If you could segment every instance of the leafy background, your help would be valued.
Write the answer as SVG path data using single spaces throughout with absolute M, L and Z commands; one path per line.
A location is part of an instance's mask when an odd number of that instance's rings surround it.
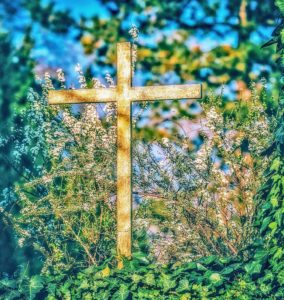
M 10 225 L 2 221 L 1 248 L 2 294 L 5 299 L 44 297 L 72 299 L 106 299 L 111 296 L 117 299 L 150 299 L 154 298 L 167 299 L 211 298 L 226 299 L 279 299 L 283 298 L 284 271 L 283 258 L 283 172 L 284 130 L 283 125 L 282 64 L 283 56 L 282 35 L 284 4 L 280 1 L 245 1 L 222 1 L 191 1 L 162 3 L 154 1 L 129 2 L 117 1 L 92 2 L 92 10 L 85 5 L 72 7 L 63 1 L 48 4 L 35 1 L 31 3 L 24 1 L 2 2 L 0 7 L 2 22 L 0 55 L 2 63 L 1 73 L 1 134 L 9 134 L 10 126 L 25 126 L 19 112 L 27 103 L 26 98 L 28 87 L 38 88 L 34 83 L 34 73 L 41 77 L 48 69 L 54 76 L 58 67 L 64 68 L 69 76 L 67 84 L 72 85 L 72 73 L 70 67 L 76 60 L 81 62 L 89 77 L 98 76 L 107 71 L 115 77 L 114 59 L 116 41 L 128 40 L 128 31 L 131 24 L 135 23 L 141 31 L 135 84 L 162 83 L 180 83 L 194 81 L 202 81 L 206 90 L 212 88 L 216 90 L 224 83 L 225 106 L 249 92 L 249 82 L 259 77 L 266 77 L 271 96 L 267 103 L 269 114 L 275 114 L 276 109 L 278 122 L 274 135 L 273 142 L 266 152 L 271 158 L 271 165 L 264 174 L 265 182 L 256 195 L 257 214 L 254 223 L 258 233 L 248 250 L 250 255 L 230 258 L 207 257 L 193 263 L 168 265 L 158 267 L 141 253 L 134 256 L 133 261 L 125 261 L 122 269 L 117 268 L 115 261 L 110 258 L 101 265 L 66 274 L 32 275 L 26 269 L 22 269 L 13 277 L 6 275 L 15 273 L 19 264 L 28 261 L 33 264 L 35 274 L 37 269 L 37 255 L 32 248 L 17 248 Z M 14 171 L 8 161 L 14 159 L 9 144 L 1 151 L 2 190 L 18 181 L 21 170 Z M 153 139 L 157 132 L 147 123 L 137 131 L 149 140 Z M 160 106 L 148 107 L 148 113 L 154 118 Z M 22 169 L 32 164 L 28 156 Z M 174 116 L 182 118 L 182 113 Z M 178 106 L 178 113 L 183 110 Z

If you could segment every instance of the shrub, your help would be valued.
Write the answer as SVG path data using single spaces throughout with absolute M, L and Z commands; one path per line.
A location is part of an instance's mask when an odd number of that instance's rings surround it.
M 184 131 L 177 135 L 148 142 L 144 142 L 140 139 L 135 139 L 134 156 L 134 189 L 145 198 L 136 213 L 135 222 L 136 227 L 143 225 L 151 234 L 153 246 L 152 252 L 162 263 L 171 259 L 181 261 L 211 255 L 227 256 L 235 255 L 251 242 L 252 232 L 252 225 L 255 208 L 253 197 L 263 181 L 262 174 L 269 162 L 269 158 L 261 154 L 271 144 L 274 122 L 265 112 L 266 94 L 264 85 L 252 83 L 251 88 L 251 94 L 250 98 L 228 103 L 222 101 L 222 95 L 216 97 L 212 92 L 201 104 L 201 112 L 187 126 L 195 132 L 195 138 L 189 137 Z
M 15 141 L 14 159 L 14 165 L 16 169 L 27 156 L 32 156 L 34 169 L 24 169 L 23 180 L 15 187 L 14 191 L 6 191 L 6 217 L 11 219 L 19 237 L 19 245 L 31 245 L 43 254 L 45 272 L 51 265 L 55 269 L 78 267 L 85 267 L 102 261 L 111 254 L 115 241 L 115 207 L 114 202 L 115 188 L 115 170 L 116 136 L 115 117 L 112 105 L 107 105 L 105 109 L 106 118 L 102 121 L 99 116 L 95 105 L 83 105 L 75 115 L 70 106 L 60 107 L 47 105 L 47 90 L 53 87 L 48 74 L 46 76 L 42 96 L 31 90 L 29 94 L 29 106 L 22 117 L 28 119 L 29 123 L 21 133 L 23 139 Z M 85 84 L 84 78 L 78 68 L 81 87 Z M 60 70 L 59 79 L 63 83 L 64 76 Z M 5 141 L 9 142 L 13 137 Z

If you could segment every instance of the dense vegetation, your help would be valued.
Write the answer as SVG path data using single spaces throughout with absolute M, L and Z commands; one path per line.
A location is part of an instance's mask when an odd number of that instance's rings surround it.
M 278 103 L 269 100 L 265 88 L 252 84 L 249 96 L 230 108 L 226 97 L 209 95 L 202 104 L 201 118 L 207 118 L 209 133 L 201 132 L 202 142 L 198 145 L 176 131 L 169 139 L 164 135 L 144 139 L 141 144 L 141 131 L 137 130 L 135 138 L 137 155 L 134 183 L 148 200 L 135 211 L 135 252 L 131 261 L 125 260 L 118 266 L 114 251 L 115 239 L 114 223 L 115 209 L 112 196 L 115 192 L 115 179 L 113 154 L 115 150 L 115 107 L 109 105 L 105 107 L 103 117 L 99 116 L 95 106 L 87 105 L 75 113 L 70 107 L 49 107 L 46 102 L 46 91 L 54 87 L 50 78 L 46 73 L 40 94 L 33 90 L 29 91 L 29 103 L 20 118 L 30 120 L 23 129 L 16 129 L 9 138 L 1 140 L 2 148 L 14 141 L 14 166 L 21 166 L 23 161 L 32 153 L 31 166 L 24 169 L 23 176 L 14 188 L 5 190 L 1 211 L 7 224 L 11 224 L 17 234 L 19 247 L 24 245 L 35 248 L 41 261 L 41 271 L 31 271 L 28 265 L 23 264 L 14 275 L 4 275 L 0 283 L 0 296 L 4 299 L 218 299 L 284 299 L 283 229 L 284 163 L 284 95 L 281 89 Z M 155 243 L 147 231 L 149 224 L 142 222 L 146 220 L 162 227 L 161 235 L 172 233 L 182 249 L 174 248 L 167 237 L 163 242 L 167 251 L 162 254 L 162 261 L 155 253 Z M 276 42 L 280 69 L 283 74 L 283 21 L 280 21 L 266 47 Z M 170 171 L 149 155 L 151 148 L 159 146 L 162 150 Z M 81 69 L 77 67 L 79 83 L 84 88 L 102 84 L 97 80 L 87 80 Z M 186 180 L 182 162 L 193 163 L 197 158 L 198 162 L 194 173 Z M 59 69 L 56 85 L 65 88 L 65 76 Z M 234 166 L 235 171 L 225 176 L 223 165 Z M 284 2 L 279 0 L 276 4 L 284 20 Z M 196 206 L 192 206 L 195 195 L 202 195 L 202 201 Z M 109 85 L 114 84 L 109 73 L 105 78 Z M 222 163 L 214 164 L 210 159 L 217 156 Z M 185 223 L 172 222 L 173 214 L 178 219 Z M 220 200 L 217 204 L 209 202 L 211 198 Z M 189 235 L 192 243 L 185 243 Z M 183 112 L 182 106 L 178 105 L 178 111 Z M 181 209 L 177 211 L 172 201 Z M 227 222 L 220 222 L 221 215 Z M 174 183 L 180 188 L 176 192 Z M 190 253 L 191 257 L 180 255 Z M 195 227 L 194 232 L 188 230 Z

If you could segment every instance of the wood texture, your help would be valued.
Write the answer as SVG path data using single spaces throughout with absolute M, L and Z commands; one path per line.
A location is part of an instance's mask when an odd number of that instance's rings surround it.
M 117 140 L 118 144 L 117 163 L 117 248 L 118 256 L 122 256 L 131 257 L 131 240 L 132 234 L 131 229 L 131 212 L 132 200 L 131 177 L 131 102 L 127 95 L 131 85 L 131 54 L 130 43 L 119 43 L 117 46 L 117 98 L 118 96 L 117 105 Z
M 92 103 L 96 103 L 115 102 L 117 93 L 116 88 L 98 88 L 94 89 L 90 89 L 70 90 L 58 90 L 60 91 L 52 90 L 49 91 L 49 104 L 69 104 Z
M 48 100 L 50 104 L 64 104 L 87 103 L 117 102 L 117 141 L 118 145 L 117 160 L 117 250 L 118 256 L 131 257 L 132 234 L 131 219 L 132 196 L 131 177 L 132 170 L 131 151 L 131 105 L 132 101 L 156 100 L 177 99 L 183 99 L 187 98 L 194 99 L 202 98 L 202 84 L 179 85 L 136 87 L 131 87 L 131 76 L 132 72 L 131 63 L 131 43 L 117 43 L 117 87 L 113 88 L 102 88 L 73 90 L 49 91 L 49 95 Z
M 151 101 L 156 100 L 179 99 L 183 99 L 188 98 L 193 99 L 197 99 L 201 98 L 201 84 L 191 84 L 189 85 L 181 85 L 159 86 L 134 87 L 129 92 L 129 96 L 132 100 L 134 99 L 138 101 L 144 101 L 146 100 Z
M 143 101 L 148 100 L 148 101 L 172 99 L 198 99 L 202 97 L 201 91 L 202 91 L 200 84 L 191 84 L 189 85 L 181 85 L 159 86 L 133 87 L 130 86 L 122 92 L 121 86 L 114 88 L 101 88 L 91 89 L 69 90 L 62 90 L 58 91 L 54 90 L 49 90 L 49 104 L 68 104 L 91 103 L 101 103 L 121 101 L 121 97 L 130 101 Z

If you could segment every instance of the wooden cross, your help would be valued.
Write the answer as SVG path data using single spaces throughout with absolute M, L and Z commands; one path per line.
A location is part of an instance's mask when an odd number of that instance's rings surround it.
M 117 102 L 117 141 L 118 145 L 117 160 L 117 250 L 118 256 L 131 257 L 132 232 L 131 223 L 132 194 L 131 181 L 131 105 L 132 101 L 178 99 L 196 99 L 201 98 L 202 87 L 201 84 L 180 85 L 132 87 L 131 44 L 127 42 L 117 43 L 117 86 L 112 88 L 78 89 L 80 90 L 62 90 L 58 91 L 50 90 L 48 100 L 50 104 L 66 104 L 93 103 Z

